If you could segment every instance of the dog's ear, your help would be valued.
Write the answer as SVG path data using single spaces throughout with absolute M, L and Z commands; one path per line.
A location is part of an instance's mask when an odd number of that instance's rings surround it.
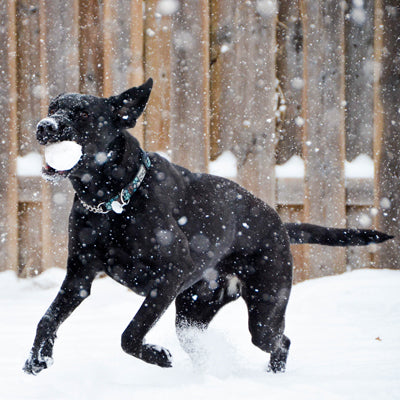
M 138 87 L 134 87 L 126 91 L 119 95 L 110 97 L 108 100 L 112 106 L 114 115 L 117 123 L 121 128 L 131 128 L 135 126 L 137 120 L 143 112 L 149 99 L 153 84 L 153 81 L 150 77 L 144 84 Z

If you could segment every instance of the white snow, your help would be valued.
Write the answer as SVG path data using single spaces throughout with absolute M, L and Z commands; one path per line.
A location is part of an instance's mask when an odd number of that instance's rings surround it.
M 50 144 L 45 147 L 45 159 L 48 165 L 56 170 L 63 171 L 69 170 L 73 168 L 79 161 L 82 155 L 82 146 L 74 141 L 62 141 L 56 143 Z
M 276 0 L 257 0 L 256 7 L 257 11 L 261 16 L 265 17 L 269 17 L 273 16 L 277 14 L 277 7 Z
M 368 155 L 364 154 L 359 154 L 352 162 L 345 161 L 345 177 L 350 179 L 361 178 L 369 178 L 373 179 L 374 175 L 374 164 L 372 159 Z M 291 177 L 294 178 L 304 178 L 304 160 L 298 156 L 294 155 L 285 163 L 281 165 L 277 165 L 275 168 L 276 177 L 281 178 Z
M 155 31 L 150 28 L 147 28 L 146 32 L 147 36 L 152 37 L 154 37 L 156 35 Z
M 384 209 L 389 209 L 391 207 L 391 203 L 390 199 L 389 199 L 385 197 L 384 197 L 380 199 L 380 206 Z
M 223 54 L 229 51 L 230 49 L 229 45 L 227 44 L 223 44 L 221 47 L 221 53 L 223 53 Z
M 299 127 L 300 127 L 304 126 L 305 122 L 304 118 L 300 117 L 302 116 L 297 116 L 294 120 L 296 125 Z
M 364 9 L 364 1 L 362 0 L 353 0 L 353 8 L 351 12 L 351 17 L 355 23 L 359 25 L 363 25 L 365 22 L 367 18 L 366 12 Z
M 209 173 L 215 175 L 227 178 L 235 178 L 237 175 L 237 160 L 235 156 L 232 152 L 228 151 L 224 151 L 217 159 L 209 163 Z
M 365 154 L 361 154 L 355 158 L 352 162 L 345 161 L 345 174 L 346 178 L 374 178 L 374 163 L 372 158 Z
M 304 80 L 300 77 L 296 77 L 291 80 L 291 85 L 294 89 L 299 90 L 301 90 L 304 86 Z
M 157 5 L 157 10 L 160 14 L 165 15 L 172 15 L 178 11 L 179 7 L 179 1 L 177 0 L 160 0 Z
M 374 175 L 374 162 L 367 154 L 360 154 L 351 162 L 345 161 L 345 177 L 350 179 L 355 178 L 369 178 L 373 179 Z M 237 158 L 229 151 L 225 151 L 214 161 L 210 162 L 209 167 L 209 172 L 212 174 L 228 178 L 235 178 L 237 175 Z M 304 160 L 297 155 L 293 155 L 285 164 L 275 166 L 275 174 L 277 178 L 304 178 L 305 170 Z
M 275 174 L 277 178 L 304 178 L 304 162 L 301 157 L 297 156 L 298 155 L 293 155 L 287 162 L 281 165 L 275 165 Z
M 23 156 L 17 156 L 17 176 L 41 176 L 42 170 L 42 166 L 43 162 L 42 157 L 39 153 L 35 152 L 31 152 Z
M 292 342 L 286 373 L 277 375 L 265 373 L 267 356 L 251 344 L 244 301 L 239 300 L 227 306 L 216 316 L 207 333 L 199 336 L 193 332 L 187 338 L 196 340 L 199 346 L 199 366 L 193 366 L 189 358 L 177 342 L 174 326 L 174 309 L 172 305 L 148 336 L 148 342 L 168 348 L 173 355 L 173 369 L 163 369 L 144 363 L 125 354 L 120 347 L 120 335 L 140 305 L 143 299 L 108 278 L 94 281 L 92 293 L 60 328 L 54 350 L 54 366 L 35 377 L 24 374 L 21 369 L 31 347 L 37 322 L 56 294 L 64 276 L 64 271 L 53 269 L 32 280 L 18 280 L 11 271 L 0 273 L 0 317 L 2 328 L 0 332 L 0 398 L 10 400 L 20 399 L 61 400 L 88 399 L 153 399 L 164 398 L 178 400 L 215 399 L 228 398 L 232 400 L 277 398 L 302 400 L 341 399 L 357 400 L 396 399 L 400 398 L 400 298 L 397 291 L 400 286 L 400 271 L 382 270 L 359 270 L 339 276 L 317 279 L 294 286 L 288 309 L 286 331 Z

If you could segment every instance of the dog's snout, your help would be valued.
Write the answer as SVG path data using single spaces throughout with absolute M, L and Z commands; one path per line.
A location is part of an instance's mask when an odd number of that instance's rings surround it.
M 56 132 L 57 134 L 58 126 L 57 121 L 54 119 L 49 117 L 43 119 L 38 123 L 37 127 L 36 136 L 39 143 L 43 145 L 47 143 L 52 137 Z

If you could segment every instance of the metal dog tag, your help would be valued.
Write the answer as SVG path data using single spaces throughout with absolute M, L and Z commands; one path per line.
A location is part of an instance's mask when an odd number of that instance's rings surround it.
M 124 205 L 119 202 L 115 200 L 111 203 L 111 207 L 114 212 L 118 214 L 121 214 L 124 210 Z

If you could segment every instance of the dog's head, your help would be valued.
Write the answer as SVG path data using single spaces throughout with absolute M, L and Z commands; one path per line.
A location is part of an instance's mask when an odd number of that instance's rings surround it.
M 64 169 L 54 168 L 46 164 L 42 173 L 49 178 L 68 176 L 84 159 L 92 159 L 100 154 L 104 157 L 110 157 L 112 145 L 118 138 L 119 133 L 135 126 L 137 120 L 144 110 L 151 92 L 153 82 L 150 78 L 145 84 L 132 88 L 119 95 L 106 98 L 77 94 L 62 94 L 53 99 L 50 103 L 47 117 L 38 122 L 36 135 L 38 142 L 42 145 L 49 145 L 62 142 L 67 143 L 74 143 L 82 151 L 82 156 L 79 162 L 71 168 Z

